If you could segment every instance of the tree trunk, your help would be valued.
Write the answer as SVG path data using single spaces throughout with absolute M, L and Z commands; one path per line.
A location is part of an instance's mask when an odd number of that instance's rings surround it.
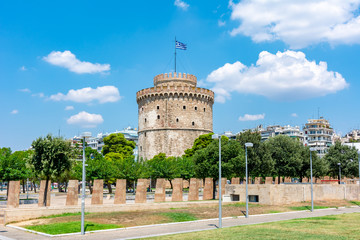
M 35 194 L 36 192 L 36 186 L 35 181 L 33 181 L 34 191 Z
M 173 188 L 172 180 L 170 178 L 169 180 L 171 188 L 172 190 Z
M 67 192 L 68 181 L 67 183 L 66 181 L 65 186 L 65 192 Z
M 22 180 L 23 184 L 23 193 L 25 193 L 25 180 Z
M 43 204 L 46 208 L 47 204 L 47 197 L 48 187 L 49 181 L 49 177 L 46 177 L 46 181 L 44 193 L 44 200 Z
M 213 199 L 216 199 L 216 181 L 217 180 L 213 179 Z
M 91 181 L 89 181 L 88 184 L 90 192 L 91 195 L 93 191 L 91 185 Z
M 110 194 L 112 194 L 112 189 L 111 184 L 108 180 L 107 185 L 109 193 Z
M 8 200 L 9 184 L 9 180 L 7 183 L 7 187 L 6 200 Z

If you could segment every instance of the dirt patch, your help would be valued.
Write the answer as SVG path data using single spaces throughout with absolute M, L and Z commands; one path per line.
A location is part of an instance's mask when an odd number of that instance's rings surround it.
M 213 206 L 202 206 L 198 207 L 162 209 L 141 211 L 125 212 L 95 213 L 90 213 L 85 216 L 86 220 L 89 221 L 104 224 L 117 224 L 126 227 L 146 225 L 164 223 L 173 221 L 168 217 L 162 213 L 185 213 L 190 214 L 198 219 L 218 218 L 218 205 Z M 293 207 L 310 206 L 311 202 L 303 202 L 301 203 L 296 203 L 289 205 L 278 206 L 255 204 L 253 203 L 249 204 L 249 215 L 294 211 L 290 208 Z M 44 224 L 64 222 L 74 221 L 78 221 L 82 218 L 79 216 L 68 216 L 43 219 L 37 219 L 14 224 L 18 226 L 23 226 Z M 244 203 L 225 203 L 223 206 L 223 217 L 229 217 L 242 216 L 245 214 L 246 208 Z M 313 205 L 318 206 L 337 207 L 344 206 L 349 206 L 354 205 L 349 202 L 344 200 L 337 201 L 316 201 Z

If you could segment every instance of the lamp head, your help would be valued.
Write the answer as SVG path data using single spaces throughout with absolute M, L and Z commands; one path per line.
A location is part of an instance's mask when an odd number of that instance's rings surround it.
M 246 145 L 244 146 L 249 147 L 253 147 L 253 143 L 249 142 L 248 142 L 244 144 Z
M 310 147 L 310 149 L 308 150 L 312 151 L 316 151 L 316 148 L 314 147 Z
M 338 163 L 336 164 L 340 166 L 341 164 L 342 163 Z
M 212 137 L 212 139 L 217 139 L 221 136 L 218 134 L 213 134 Z

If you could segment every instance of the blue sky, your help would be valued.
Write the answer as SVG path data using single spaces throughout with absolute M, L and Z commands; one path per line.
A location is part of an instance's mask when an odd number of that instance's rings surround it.
M 236 132 L 262 124 L 288 124 L 302 126 L 310 118 L 318 117 L 318 113 L 328 119 L 336 131 L 343 134 L 354 128 L 359 128 L 360 113 L 358 109 L 360 86 L 358 79 L 360 72 L 359 62 L 360 24 L 359 10 L 360 0 L 343 1 L 307 0 L 280 0 L 214 1 L 169 0 L 163 1 L 0 1 L 0 100 L 1 104 L 0 133 L 0 147 L 10 147 L 14 150 L 28 149 L 35 138 L 50 133 L 70 138 L 84 131 L 90 131 L 94 134 L 119 130 L 129 126 L 137 127 L 137 114 L 136 91 L 153 86 L 153 77 L 157 74 L 174 71 L 174 37 L 188 45 L 187 51 L 178 51 L 178 71 L 196 75 L 200 86 L 213 89 L 217 95 L 214 107 L 214 132 L 229 131 Z

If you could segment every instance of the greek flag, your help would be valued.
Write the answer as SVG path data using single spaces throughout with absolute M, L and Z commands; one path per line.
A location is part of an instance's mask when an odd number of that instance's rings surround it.
M 187 48 L 186 44 L 182 43 L 178 41 L 176 41 L 176 49 L 186 50 Z

